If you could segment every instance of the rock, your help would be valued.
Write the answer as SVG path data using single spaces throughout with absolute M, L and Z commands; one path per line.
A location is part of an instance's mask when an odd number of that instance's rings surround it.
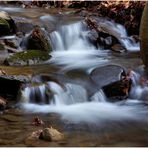
M 64 139 L 64 135 L 57 130 L 51 127 L 52 128 L 47 128 L 43 129 L 43 131 L 41 133 L 39 138 L 44 140 L 51 141 L 60 141 Z
M 0 76 L 0 83 L 2 87 L 0 87 L 0 96 L 4 97 L 5 98 L 9 98 L 16 99 L 20 88 L 21 88 L 21 85 L 25 82 L 23 82 L 19 80 L 13 76 L 12 76 L 2 75 L 4 76 Z
M 2 63 L 4 62 L 6 58 L 8 58 L 9 55 L 8 52 L 5 47 L 3 42 L 0 42 L 0 64 L 4 64 Z
M 124 68 L 120 67 L 122 66 L 114 65 L 105 65 L 107 66 L 103 66 L 95 69 L 91 72 L 90 76 L 93 81 L 98 87 L 99 88 L 121 80 L 122 75 L 125 75 L 125 71 Z
M 28 19 L 20 17 L 13 17 L 13 19 L 16 25 L 17 29 L 16 28 L 17 32 L 22 32 L 26 34 L 26 33 L 30 33 L 31 31 L 32 29 L 33 31 L 34 26 L 32 21 Z
M 44 125 L 44 122 L 38 117 L 34 117 L 34 118 L 31 124 L 36 126 L 43 125 Z
M 138 35 L 132 35 L 131 37 L 134 42 L 136 43 L 140 42 L 140 39 Z
M 15 33 L 16 32 L 16 28 L 15 24 L 13 20 L 9 15 L 9 14 L 3 11 L 0 11 L 0 36 L 11 34 Z
M 40 28 L 39 27 L 35 27 L 31 34 L 27 37 L 28 42 L 27 43 L 27 49 L 30 50 L 39 50 L 49 52 L 51 51 L 51 47 L 49 43 L 49 41 L 44 31 Z
M 131 75 L 126 74 L 125 70 L 122 67 L 114 65 L 109 65 L 94 69 L 91 74 L 91 78 L 97 86 L 99 90 L 101 88 L 104 92 L 109 101 L 117 101 L 125 99 L 128 97 L 132 82 L 130 76 Z
M 31 50 L 29 51 L 25 51 L 17 53 L 14 54 L 5 60 L 4 63 L 6 65 L 16 66 L 20 65 L 18 66 L 29 65 L 34 65 L 41 64 L 46 61 L 50 59 L 51 56 L 50 56 L 48 52 L 44 51 L 36 50 Z
M 105 86 L 102 88 L 109 101 L 117 101 L 127 99 L 130 91 L 132 82 L 130 78 L 129 80 L 122 80 L 115 82 L 112 83 L 106 86 Z
M 18 41 L 15 39 L 11 40 L 13 39 L 4 39 L 4 41 L 5 45 L 6 45 L 13 48 L 18 48 L 19 46 Z
M 116 44 L 112 46 L 111 49 L 112 51 L 122 53 L 126 51 L 128 51 L 120 44 Z
M 0 111 L 5 109 L 6 107 L 6 100 L 2 97 L 0 95 Z
M 25 145 L 31 147 L 29 146 L 38 147 L 50 147 L 48 146 L 52 147 L 56 147 L 60 146 L 56 143 L 58 142 L 50 142 L 50 146 L 49 143 L 49 141 L 41 140 L 40 141 L 39 137 L 42 131 L 40 128 L 40 130 L 34 131 L 32 134 L 28 135 L 26 139 L 25 140 Z
M 6 75 L 6 72 L 2 69 L 0 67 L 0 75 Z
M 88 37 L 92 43 L 94 43 L 95 47 L 97 43 L 98 48 L 99 47 L 101 46 L 102 47 L 105 49 L 110 49 L 113 45 L 118 44 L 120 44 L 119 38 L 121 37 L 121 33 L 120 35 L 117 31 L 114 30 L 113 32 L 112 30 L 112 25 L 108 24 L 109 25 L 105 25 L 110 21 L 105 20 L 107 21 L 104 20 L 104 23 L 101 19 L 99 20 L 94 19 L 86 17 L 85 21 L 90 29 L 91 29 L 91 34 L 93 34 L 88 36 Z M 109 29 L 107 28 L 111 28 L 111 29 Z M 98 35 L 95 34 L 97 33 Z
M 148 73 L 148 3 L 147 1 L 143 12 L 143 13 L 140 26 L 140 38 L 141 40 L 140 45 L 141 57 L 145 66 L 146 73 L 147 71 Z

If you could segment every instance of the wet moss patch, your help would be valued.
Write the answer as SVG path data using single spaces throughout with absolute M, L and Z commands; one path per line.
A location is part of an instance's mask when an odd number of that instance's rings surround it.
M 18 53 L 16 53 L 8 58 L 5 62 L 6 63 L 9 65 L 27 65 L 42 64 L 40 63 L 47 60 L 51 57 L 48 52 L 37 50 L 29 50 L 31 51 L 26 51 Z

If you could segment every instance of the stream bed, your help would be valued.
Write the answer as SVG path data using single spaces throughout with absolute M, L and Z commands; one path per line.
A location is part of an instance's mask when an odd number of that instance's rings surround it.
M 115 53 L 110 50 L 94 46 L 88 41 L 87 36 L 89 31 L 83 21 L 84 18 L 76 15 L 70 15 L 74 11 L 73 9 L 63 10 L 62 9 L 58 10 L 54 9 L 50 10 L 46 10 L 37 8 L 31 9 L 27 9 L 1 6 L 0 9 L 7 12 L 13 17 L 24 17 L 47 29 L 47 34 L 49 35 L 53 50 L 51 53 L 52 58 L 41 65 L 27 66 L 0 66 L 3 69 L 10 75 L 19 75 L 21 74 L 34 76 L 35 83 L 41 80 L 37 77 L 40 75 L 46 75 L 49 80 L 38 86 L 29 86 L 22 90 L 18 102 L 12 103 L 13 104 L 11 108 L 6 110 L 0 114 L 0 146 L 36 146 L 40 147 L 49 146 L 65 146 L 69 147 L 74 146 L 132 146 L 148 146 L 148 119 L 147 121 L 148 109 L 147 99 L 148 93 L 148 86 L 142 86 L 139 84 L 140 76 L 143 71 L 142 62 L 140 58 L 139 48 L 139 44 L 130 43 L 129 39 L 123 39 L 119 40 L 128 48 L 126 53 Z M 102 67 L 108 65 L 119 65 L 127 69 L 132 70 L 134 74 L 132 79 L 134 83 L 130 92 L 130 97 L 125 100 L 116 102 L 109 102 L 102 90 L 95 85 L 89 79 L 94 69 Z M 65 140 L 57 142 L 48 142 L 31 136 L 32 132 L 39 130 L 45 127 L 51 127 L 51 126 L 63 133 L 66 137 Z M 128 36 L 123 26 L 110 23 L 111 27 L 118 33 L 127 38 Z M 46 124 L 37 126 L 32 125 L 33 118 L 37 116 Z M 52 91 L 52 96 L 47 96 L 47 90 Z M 107 75 L 115 75 L 114 71 L 110 71 Z M 103 73 L 103 79 L 106 79 L 107 74 Z M 59 81 L 55 81 L 50 75 L 51 74 Z M 105 24 L 109 24 L 108 20 Z

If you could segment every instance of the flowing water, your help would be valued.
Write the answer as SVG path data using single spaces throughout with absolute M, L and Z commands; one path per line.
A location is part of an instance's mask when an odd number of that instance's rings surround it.
M 141 76 L 136 72 L 132 71 L 132 80 L 133 82 L 131 91 L 130 96 L 127 100 L 114 103 L 109 102 L 102 89 L 98 88 L 90 95 L 89 91 L 93 89 L 93 87 L 88 90 L 87 87 L 90 85 L 84 77 L 83 83 L 69 82 L 63 80 L 63 81 L 59 83 L 55 81 L 50 80 L 36 86 L 29 86 L 22 90 L 19 103 L 16 105 L 28 114 L 32 113 L 35 114 L 44 113 L 45 115 L 51 113 L 55 113 L 60 115 L 60 119 L 64 124 L 64 128 L 67 132 L 71 127 L 71 131 L 75 136 L 70 138 L 74 141 L 66 146 L 81 146 L 79 145 L 91 146 L 91 143 L 96 142 L 98 137 L 96 132 L 99 128 L 98 135 L 100 132 L 100 140 L 102 137 L 102 142 L 96 144 L 97 146 L 103 144 L 109 145 L 110 142 L 113 146 L 116 142 L 118 143 L 129 146 L 136 143 L 136 137 L 135 139 L 130 137 L 131 141 L 125 138 L 125 140 L 122 136 L 127 136 L 129 131 L 133 137 L 132 133 L 141 135 L 137 138 L 139 141 L 138 145 L 146 145 L 147 141 L 146 134 L 142 139 L 140 136 L 148 130 L 145 126 L 148 122 L 146 118 L 148 114 L 147 107 L 147 102 L 146 98 L 148 95 L 148 87 L 146 83 L 144 87 L 140 83 Z M 82 70 L 89 76 L 93 69 L 106 65 L 110 64 L 112 56 L 108 50 L 104 50 L 100 48 L 97 49 L 88 39 L 87 37 L 90 32 L 86 25 L 83 21 L 78 21 L 68 24 L 62 23 L 57 27 L 55 31 L 51 32 L 47 32 L 51 41 L 53 52 L 51 53 L 52 57 L 47 63 L 53 65 L 59 66 L 62 70 L 58 72 L 65 75 L 68 72 L 74 70 Z M 135 51 L 139 50 L 139 44 L 134 42 L 131 38 L 128 37 L 125 28 L 121 25 L 106 21 L 102 25 L 110 26 L 110 29 L 120 36 L 120 42 L 130 51 Z M 50 15 L 40 17 L 43 23 L 48 20 L 54 22 L 57 18 Z M 83 134 L 84 138 L 81 142 L 78 140 L 79 134 Z M 79 125 L 85 128 L 84 133 L 80 130 Z M 107 140 L 106 133 L 110 134 L 109 135 L 109 140 Z M 83 75 L 80 75 L 79 79 L 83 79 Z M 92 135 L 93 138 L 88 139 L 89 135 Z M 136 131 L 137 127 L 139 128 L 139 132 Z M 77 132 L 78 135 L 76 135 L 72 132 Z M 122 141 L 122 137 L 124 140 L 125 144 Z M 135 125 L 135 129 L 131 124 Z M 140 128 L 144 123 L 144 127 Z M 74 144 L 74 142 L 82 144 Z M 87 134 L 84 136 L 85 131 Z M 73 140 L 77 138 L 77 141 Z M 81 131 L 83 133 L 78 133 Z M 121 134 L 118 133 L 119 130 Z M 112 140 L 115 138 L 117 140 Z M 93 135 L 91 132 L 93 131 Z
M 67 83 L 63 83 L 64 88 L 57 83 L 50 81 L 45 85 L 31 88 L 27 88 L 23 91 L 24 97 L 23 95 L 24 100 L 29 100 L 21 106 L 28 111 L 35 112 L 42 112 L 46 113 L 51 112 L 55 112 L 61 114 L 63 119 L 70 120 L 77 123 L 80 122 L 91 122 L 95 123 L 100 122 L 106 120 L 118 120 L 120 121 L 124 119 L 137 119 L 141 120 L 143 109 L 140 113 L 141 108 L 135 107 L 133 102 L 138 99 L 141 95 L 144 90 L 139 88 L 139 86 L 133 86 L 131 93 L 131 100 L 129 101 L 133 103 L 133 106 L 127 106 L 127 102 L 121 106 L 121 105 L 110 103 L 106 101 L 105 96 L 102 90 L 97 90 L 92 97 L 88 96 L 86 88 L 80 85 L 73 84 Z M 88 74 L 96 67 L 100 67 L 110 63 L 108 51 L 100 49 L 96 49 L 94 45 L 90 43 L 87 37 L 89 31 L 84 22 L 80 21 L 69 25 L 64 25 L 60 27 L 55 31 L 50 34 L 51 41 L 53 50 L 52 54 L 52 58 L 49 62 L 52 64 L 60 66 L 64 69 L 61 70 L 64 72 L 75 69 L 84 69 Z M 120 36 L 120 41 L 127 49 L 132 50 L 139 45 L 130 40 L 128 36 L 124 27 L 118 24 L 113 23 L 106 21 L 100 25 L 106 24 L 107 28 L 108 24 L 112 27 L 108 28 L 113 31 L 116 36 Z M 52 92 L 53 96 L 46 94 L 47 90 L 49 90 Z M 138 81 L 133 77 L 133 81 Z M 47 99 L 45 100 L 45 96 L 46 95 Z M 49 102 L 46 104 L 46 100 Z M 37 102 L 41 102 L 37 104 Z

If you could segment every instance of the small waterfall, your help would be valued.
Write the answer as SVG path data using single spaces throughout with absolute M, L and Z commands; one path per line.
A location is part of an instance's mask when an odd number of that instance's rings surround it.
M 81 22 L 79 22 L 69 25 L 65 25 L 61 27 L 56 31 L 55 31 L 50 34 L 52 46 L 54 50 L 52 53 L 52 58 L 49 62 L 56 65 L 61 65 L 65 68 L 62 69 L 70 70 L 68 69 L 86 68 L 90 68 L 101 65 L 105 64 L 109 61 L 106 59 L 104 59 L 104 55 L 108 55 L 107 51 L 104 51 L 96 50 L 96 47 L 91 44 L 87 38 L 88 31 L 86 26 L 85 24 Z
M 66 85 L 65 83 L 65 88 L 64 88 L 58 84 L 54 82 L 49 82 L 45 85 L 35 86 L 30 87 L 26 87 L 22 92 L 21 102 L 31 103 L 44 104 L 48 104 L 57 106 L 60 105 L 67 105 L 79 103 L 86 102 L 88 101 L 87 93 L 86 89 L 79 85 L 67 83 Z
M 44 113 L 52 112 L 59 113 L 63 119 L 69 120 L 75 122 L 99 122 L 102 120 L 116 120 L 120 121 L 122 119 L 136 119 L 140 117 L 140 113 L 137 106 L 128 106 L 124 104 L 123 105 L 115 103 L 108 103 L 106 98 L 102 90 L 98 90 L 94 95 L 89 98 L 88 93 L 85 87 L 77 84 L 67 83 L 62 82 L 62 86 L 52 81 L 50 81 L 42 85 L 38 86 L 34 86 L 25 88 L 22 92 L 22 101 L 21 101 L 22 108 L 32 112 L 46 112 Z M 79 22 L 69 25 L 65 25 L 61 27 L 56 31 L 52 32 L 50 35 L 52 46 L 54 50 L 52 53 L 52 57 L 49 63 L 62 66 L 63 69 L 68 71 L 68 70 L 81 68 L 82 69 L 92 70 L 94 67 L 98 67 L 104 65 L 110 61 L 104 58 L 108 55 L 108 51 L 102 50 L 96 50 L 96 47 L 91 44 L 87 39 L 87 35 L 88 31 L 85 25 L 81 22 Z M 135 46 L 135 43 L 128 37 L 125 29 L 123 26 L 113 23 L 109 23 L 109 28 L 120 38 L 120 42 L 127 48 L 130 50 Z M 130 94 L 132 99 L 134 98 L 137 99 L 141 98 L 141 94 L 143 93 L 143 87 L 139 84 L 140 76 L 136 74 L 138 73 L 132 72 L 133 87 Z M 139 91 L 133 92 L 140 87 Z M 37 79 L 36 81 L 41 81 Z M 27 103 L 22 103 L 23 101 Z
M 21 97 L 20 102 L 31 103 L 45 104 L 47 102 L 46 93 L 46 87 L 45 85 L 41 85 L 39 86 L 35 86 L 27 87 L 23 90 L 21 92 Z
M 120 43 L 129 51 L 139 51 L 140 49 L 139 41 L 137 44 L 133 39 L 134 38 L 129 37 L 125 28 L 125 27 L 121 25 L 114 22 L 108 21 L 107 20 L 103 20 L 103 22 L 101 22 L 100 21 L 99 26 L 102 28 L 106 31 L 113 35 L 114 36 L 118 39 L 119 39 Z
M 133 84 L 133 86 L 130 92 L 130 98 L 134 99 L 138 99 L 139 101 L 139 99 L 143 100 L 148 99 L 148 80 L 147 80 L 143 77 L 139 76 L 141 75 L 133 71 L 131 71 L 131 77 Z
M 79 23 L 75 23 L 70 25 L 65 25 L 59 28 L 59 30 L 55 31 L 54 32 L 50 34 L 52 42 L 53 48 L 54 50 L 58 51 L 73 50 L 77 51 L 82 50 L 89 50 L 93 48 L 93 46 L 88 42 L 86 37 L 85 34 L 87 32 L 87 28 L 86 28 L 85 24 L 81 23 L 83 22 L 77 22 Z
M 87 93 L 86 91 L 82 86 L 74 84 L 69 84 L 71 83 L 65 84 L 65 88 L 64 90 L 61 86 L 54 82 L 49 82 L 48 84 L 51 90 L 54 94 L 53 99 L 51 102 L 52 105 L 68 105 L 82 102 L 86 102 L 88 101 L 87 98 Z
M 99 102 L 106 102 L 106 97 L 103 91 L 101 89 L 95 93 L 91 98 L 92 101 Z

